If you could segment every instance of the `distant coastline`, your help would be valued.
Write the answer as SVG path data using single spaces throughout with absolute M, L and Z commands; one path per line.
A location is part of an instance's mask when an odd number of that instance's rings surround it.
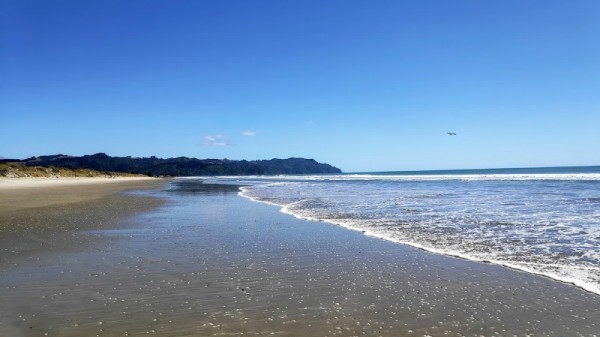
M 296 158 L 261 160 L 250 161 L 244 160 L 212 159 L 201 159 L 185 157 L 170 158 L 164 159 L 153 156 L 144 158 L 132 157 L 113 157 L 103 153 L 98 153 L 93 155 L 75 156 L 63 155 L 63 154 L 33 157 L 21 160 L 17 159 L 1 159 L 0 163 L 10 163 L 23 165 L 23 167 L 40 167 L 52 169 L 61 168 L 73 170 L 91 170 L 103 172 L 111 172 L 131 174 L 140 174 L 150 176 L 211 176 L 232 175 L 236 176 L 253 175 L 311 174 L 338 174 L 342 172 L 340 169 L 331 165 L 317 162 L 313 159 Z

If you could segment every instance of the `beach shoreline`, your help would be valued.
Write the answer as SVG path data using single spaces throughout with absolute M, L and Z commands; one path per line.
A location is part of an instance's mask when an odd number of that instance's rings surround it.
M 256 199 L 244 194 L 244 189 L 242 186 L 238 195 L 251 201 L 270 205 L 279 208 L 281 213 L 292 216 L 300 220 L 321 222 L 338 226 L 347 230 L 359 232 L 368 237 L 376 238 L 382 240 L 388 241 L 396 244 L 408 246 L 430 254 L 438 254 L 444 256 L 468 261 L 478 263 L 492 264 L 508 268 L 517 271 L 529 273 L 574 286 L 579 288 L 596 296 L 600 296 L 597 288 L 581 282 L 575 278 L 561 276 L 550 274 L 542 273 L 536 270 L 498 260 L 491 260 L 479 259 L 463 254 L 449 252 L 441 249 L 437 249 L 418 244 L 412 242 L 395 239 L 379 234 L 368 231 L 334 220 L 325 220 L 311 217 L 301 216 L 290 211 L 287 207 L 268 201 Z
M 14 336 L 137 335 L 171 336 L 176 335 L 211 336 L 227 335 L 332 336 L 378 335 L 383 336 L 476 336 L 486 335 L 593 336 L 598 330 L 600 299 L 578 288 L 542 277 L 497 266 L 439 255 L 372 237 L 328 223 L 302 220 L 280 212 L 278 207 L 241 198 L 233 186 L 204 185 L 188 180 L 173 180 L 168 190 L 157 185 L 141 193 L 115 193 L 96 199 L 20 210 L 30 217 L 37 213 L 56 226 L 69 218 L 67 232 L 76 236 L 50 235 L 44 238 L 50 243 L 26 256 L 9 241 L 3 241 L 0 252 L 17 251 L 4 268 L 0 288 L 0 331 Z M 83 241 L 76 250 L 67 246 L 74 239 Z M 156 204 L 158 197 L 170 202 Z M 38 233 L 33 226 L 28 231 Z

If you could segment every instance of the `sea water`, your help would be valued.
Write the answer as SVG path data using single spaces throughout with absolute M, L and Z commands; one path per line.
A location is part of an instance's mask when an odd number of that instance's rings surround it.
M 328 175 L 260 177 L 221 177 L 216 181 L 243 183 L 240 194 L 251 199 L 278 205 L 285 212 L 304 219 L 326 221 L 387 240 L 410 245 L 433 252 L 502 265 L 572 283 L 593 293 L 600 294 L 600 167 L 560 168 L 394 172 Z

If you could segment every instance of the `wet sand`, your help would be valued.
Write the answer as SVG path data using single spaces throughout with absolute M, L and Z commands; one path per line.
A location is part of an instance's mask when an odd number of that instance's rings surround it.
M 128 190 L 154 189 L 165 184 L 165 180 L 142 178 L 80 178 L 42 179 L 12 178 L 10 179 L 0 179 L 0 267 L 12 264 L 18 264 L 20 260 L 49 251 L 54 251 L 78 249 L 89 243 L 89 237 L 79 235 L 82 230 L 109 228 L 116 225 L 118 219 L 154 208 L 164 202 L 159 198 L 139 195 L 135 196 L 119 193 Z
M 112 204 L 104 198 L 86 202 L 87 208 L 58 206 L 72 220 L 67 232 L 87 243 L 76 248 L 42 249 L 22 259 L 19 252 L 12 253 L 11 263 L 0 265 L 0 336 L 216 336 L 233 335 L 324 336 L 595 336 L 600 330 L 600 297 L 566 284 L 501 267 L 442 256 L 373 238 L 329 224 L 299 220 L 279 212 L 277 207 L 253 202 L 237 196 L 235 186 L 198 187 L 189 182 L 177 182 L 175 187 L 162 192 L 150 191 L 150 196 L 121 195 L 124 199 Z M 90 226 L 102 213 L 122 206 L 126 199 L 155 200 L 152 196 L 161 196 L 170 202 L 137 215 L 132 212 L 116 213 L 101 226 Z M 2 241 L 2 256 L 12 250 L 12 242 Z

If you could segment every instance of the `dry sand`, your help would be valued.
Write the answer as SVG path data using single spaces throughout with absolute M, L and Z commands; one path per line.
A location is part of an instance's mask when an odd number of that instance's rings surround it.
M 160 179 L 145 177 L 130 177 L 108 178 L 95 177 L 93 178 L 0 178 L 0 213 L 35 207 L 41 207 L 59 204 L 65 204 L 101 198 L 114 193 L 128 189 L 137 188 L 152 188 L 165 182 Z
M 252 335 L 301 336 L 596 336 L 600 330 L 600 297 L 566 284 L 501 267 L 442 256 L 373 238 L 329 224 L 299 220 L 283 214 L 274 206 L 259 204 L 237 196 L 235 186 L 197 188 L 184 181 L 161 193 L 170 203 L 133 217 L 127 209 L 141 210 L 147 205 L 142 196 L 125 195 L 115 203 L 107 202 L 120 194 L 77 204 L 59 205 L 39 209 L 53 226 L 69 217 L 70 225 L 58 232 L 72 240 L 89 240 L 77 249 L 44 249 L 26 256 L 14 251 L 14 242 L 2 242 L 2 254 L 11 256 L 10 263 L 0 266 L 0 336 L 230 336 Z M 120 209 L 118 216 L 105 218 L 106 225 L 92 226 L 104 211 Z M 63 242 L 58 235 L 46 238 L 52 244 Z M 46 213 L 50 209 L 61 210 L 65 213 Z M 23 212 L 32 215 L 31 207 Z M 122 206 L 130 200 L 130 207 Z

